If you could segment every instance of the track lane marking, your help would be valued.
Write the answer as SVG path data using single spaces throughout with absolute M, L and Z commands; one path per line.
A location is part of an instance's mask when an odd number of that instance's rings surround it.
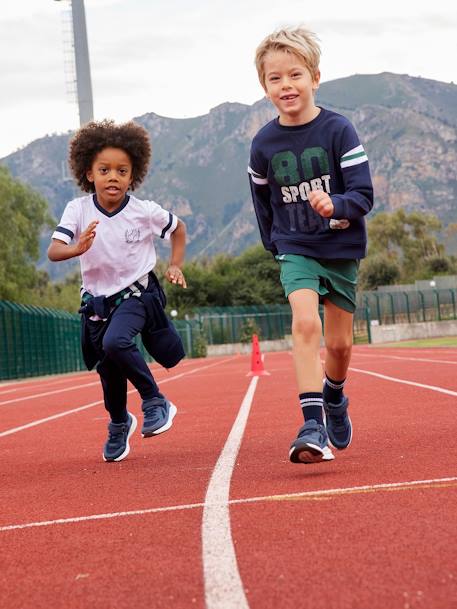
M 80 412 L 97 405 L 103 404 L 103 400 L 99 400 L 82 406 L 55 414 L 48 417 L 33 421 L 23 425 L 0 432 L 0 438 L 13 434 L 62 417 L 79 412 Z M 187 376 L 199 371 L 216 366 L 225 362 L 233 358 L 224 358 L 226 359 L 208 365 L 199 367 L 176 375 L 172 377 L 159 380 L 161 385 L 162 384 Z M 137 389 L 132 389 L 127 392 L 127 395 L 134 393 Z
M 457 391 L 448 390 L 437 386 L 425 384 L 398 378 L 366 370 L 364 370 L 352 367 L 349 367 L 349 370 L 376 377 L 381 379 L 422 388 L 442 393 L 453 396 L 457 396 Z
M 9 404 L 38 398 L 65 392 L 75 390 L 82 388 L 96 385 L 100 384 L 100 381 L 96 381 L 92 382 L 79 385 L 74 385 L 70 387 L 58 389 L 37 394 L 34 395 L 24 396 L 0 402 L 0 406 L 8 405 Z
M 335 497 L 367 492 L 388 492 L 394 490 L 402 490 L 448 488 L 457 486 L 457 476 L 450 477 L 368 485 L 308 491 L 278 495 L 272 495 L 260 496 L 229 500 L 227 505 L 240 505 L 261 502 L 295 500 L 304 498 Z M 0 532 L 58 525 L 87 522 L 97 520 L 105 520 L 120 517 L 137 516 L 158 513 L 204 508 L 206 503 L 191 503 L 186 504 L 107 513 L 94 514 L 85 516 L 73 517 L 50 520 L 0 526 Z
M 5 384 L 0 383 L 0 395 L 17 391 L 26 390 L 36 390 L 39 388 L 68 383 L 69 380 L 76 382 L 86 380 L 96 373 L 91 371 L 87 371 L 81 374 L 73 373 L 64 373 L 47 377 L 36 377 L 20 379 L 16 381 Z
M 79 389 L 85 387 L 92 386 L 100 384 L 100 380 L 98 379 L 89 383 L 78 385 L 71 385 L 70 387 L 62 388 L 33 395 L 29 395 L 3 401 L 0 402 L 0 406 L 6 405 L 17 402 L 29 400 L 65 392 Z M 23 388 L 33 392 L 34 387 L 29 385 L 24 384 L 23 386 L 8 390 L 4 392 L 0 391 L 0 394 L 19 390 Z M 162 368 L 154 368 L 152 372 L 162 372 Z M 62 381 L 55 381 L 55 383 L 68 381 L 70 379 L 62 379 Z M 87 371 L 87 375 L 88 377 L 91 373 Z M 157 379 L 160 383 L 163 379 Z M 186 364 L 188 365 L 185 361 L 182 366 Z
M 251 380 L 234 423 L 211 476 L 206 493 L 202 518 L 202 555 L 206 609 L 249 609 L 249 605 L 244 592 L 244 587 L 239 573 L 234 545 L 231 533 L 229 506 L 230 483 L 234 466 L 246 425 L 259 377 L 255 375 Z
M 457 361 L 443 360 L 415 357 L 407 357 L 391 355 L 381 353 L 379 354 L 366 353 L 358 352 L 354 352 L 354 356 L 377 358 L 381 357 L 384 358 L 394 359 L 407 361 L 422 362 L 433 363 L 446 364 L 457 365 Z

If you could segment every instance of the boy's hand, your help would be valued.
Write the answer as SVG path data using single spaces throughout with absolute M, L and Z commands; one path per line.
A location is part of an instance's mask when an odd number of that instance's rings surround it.
M 172 284 L 176 284 L 184 288 L 187 288 L 186 280 L 181 270 L 178 266 L 174 265 L 170 265 L 167 270 L 165 274 L 166 279 Z
M 94 239 L 96 235 L 96 227 L 99 221 L 97 220 L 90 223 L 86 229 L 81 233 L 78 241 L 76 245 L 76 250 L 78 256 L 86 252 L 92 246 Z
M 329 195 L 325 192 L 321 190 L 316 190 L 308 192 L 308 200 L 311 206 L 317 213 L 323 217 L 327 218 L 332 216 L 334 212 L 334 206 Z

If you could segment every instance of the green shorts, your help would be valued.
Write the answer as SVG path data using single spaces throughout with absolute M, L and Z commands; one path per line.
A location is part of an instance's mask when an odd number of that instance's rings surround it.
M 300 289 L 311 289 L 319 294 L 319 301 L 323 302 L 327 299 L 337 306 L 353 314 L 356 308 L 356 290 L 359 261 L 354 259 L 320 259 L 294 254 L 283 254 L 276 256 L 280 266 L 280 279 L 285 292 L 286 299 L 294 291 Z

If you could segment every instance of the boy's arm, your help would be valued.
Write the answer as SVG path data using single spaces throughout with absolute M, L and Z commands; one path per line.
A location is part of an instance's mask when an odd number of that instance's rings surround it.
M 271 195 L 267 180 L 259 175 L 250 167 L 248 168 L 251 193 L 255 212 L 262 242 L 266 250 L 270 251 L 275 256 L 278 252 L 271 240 L 271 232 L 273 217 L 271 205 Z
M 344 184 L 344 193 L 331 195 L 331 200 L 334 207 L 332 218 L 337 219 L 354 219 L 365 215 L 373 208 L 373 189 L 367 156 L 363 147 L 352 124 L 348 123 L 343 130 L 340 151 L 340 158 L 336 160 L 340 166 Z
M 96 235 L 96 226 L 99 221 L 92 221 L 89 225 L 80 235 L 78 241 L 75 243 L 67 243 L 58 239 L 53 238 L 48 249 L 48 258 L 52 261 L 63 261 L 80 255 L 87 251 L 91 247 Z
M 330 195 L 334 208 L 332 218 L 337 219 L 346 219 L 350 220 L 356 218 L 366 215 L 373 207 L 373 189 L 368 164 L 367 160 L 363 166 L 359 165 L 343 169 L 343 176 L 345 187 L 345 192 L 341 194 Z
M 178 219 L 176 228 L 170 236 L 171 246 L 171 254 L 168 268 L 165 274 L 166 279 L 171 283 L 180 285 L 184 288 L 188 287 L 181 269 L 184 262 L 186 243 L 186 226 L 182 220 Z

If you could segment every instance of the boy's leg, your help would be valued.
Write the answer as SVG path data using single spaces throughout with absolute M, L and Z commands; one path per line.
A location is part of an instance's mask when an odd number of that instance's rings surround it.
M 353 326 L 353 313 L 339 307 L 327 299 L 324 304 L 324 334 L 326 350 L 325 367 L 325 377 L 323 393 L 325 410 L 327 419 L 327 431 L 331 442 L 337 449 L 344 449 L 349 445 L 352 439 L 352 424 L 347 412 L 349 402 L 343 391 L 352 352 Z
M 127 380 L 120 367 L 104 353 L 102 346 L 103 337 L 107 327 L 105 322 L 100 320 L 98 321 L 86 320 L 87 333 L 86 340 L 90 340 L 91 344 L 91 348 L 96 354 L 99 360 L 96 369 L 100 377 L 103 391 L 105 408 L 108 412 L 113 423 L 118 424 L 127 422 L 128 418 L 127 407 Z
M 145 360 L 134 341 L 135 336 L 142 331 L 146 322 L 146 313 L 144 305 L 137 297 L 131 297 L 119 305 L 112 315 L 108 328 L 103 339 L 103 351 L 118 367 L 139 392 L 142 399 L 146 400 L 156 397 L 164 397 L 160 394 L 159 389 Z
M 320 356 L 320 343 L 322 335 L 322 326 L 318 311 L 318 295 L 315 291 L 308 289 L 299 289 L 289 294 L 289 301 L 292 311 L 292 324 L 293 358 L 299 394 L 306 392 L 322 392 L 322 368 Z
M 161 394 L 158 387 L 144 358 L 134 342 L 134 337 L 142 331 L 147 321 L 146 309 L 142 301 L 135 297 L 131 297 L 119 305 L 113 314 L 110 323 L 103 339 L 103 349 L 110 359 L 115 362 L 138 391 L 142 399 L 142 408 L 144 416 L 142 431 L 144 437 L 156 435 L 170 429 L 177 408 Z
M 103 390 L 105 407 L 109 413 L 111 420 L 108 426 L 108 437 L 103 448 L 103 459 L 106 461 L 121 461 L 128 455 L 130 450 L 129 439 L 135 430 L 137 425 L 136 417 L 127 411 L 127 379 L 115 362 L 111 360 L 105 355 L 97 367 L 97 372 L 99 373 Z
M 292 323 L 293 357 L 300 402 L 305 420 L 305 424 L 299 431 L 298 436 L 291 446 L 289 455 L 292 462 L 301 463 L 310 463 L 333 459 L 333 455 L 327 445 L 327 436 L 323 421 L 322 407 L 323 403 L 322 392 L 322 367 L 320 357 L 320 344 L 322 333 L 322 326 L 318 310 L 318 294 L 312 289 L 299 289 L 290 293 L 288 298 L 292 309 Z
M 345 379 L 349 365 L 352 351 L 353 333 L 353 314 L 339 307 L 326 298 L 324 305 L 324 336 L 326 349 L 325 368 L 326 374 L 332 379 Z
M 128 420 L 127 403 L 127 379 L 117 364 L 105 355 L 102 360 L 97 366 L 97 371 L 100 377 L 103 391 L 105 408 L 109 412 L 111 420 L 115 423 L 124 423 Z

